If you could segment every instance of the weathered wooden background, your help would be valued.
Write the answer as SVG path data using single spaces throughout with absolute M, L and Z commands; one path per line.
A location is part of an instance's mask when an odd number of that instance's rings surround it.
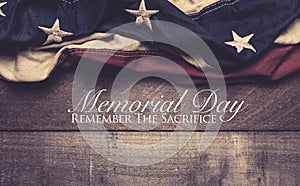
M 196 149 L 203 132 L 200 130 L 195 133 L 187 145 L 174 156 L 162 162 L 149 166 L 136 167 L 117 164 L 107 160 L 95 152 L 85 141 L 75 125 L 70 122 L 70 114 L 66 113 L 71 106 L 72 71 L 59 71 L 51 78 L 45 82 L 33 84 L 18 84 L 0 81 L 1 103 L 0 107 L 1 153 L 1 174 L 0 185 L 156 185 L 278 185 L 288 186 L 299 185 L 300 181 L 300 128 L 299 124 L 300 118 L 300 99 L 299 95 L 300 87 L 300 72 L 279 82 L 268 84 L 228 85 L 228 100 L 245 100 L 249 106 L 246 111 L 239 114 L 233 121 L 222 126 L 221 131 L 213 143 L 202 153 Z M 157 140 L 171 132 L 161 129 L 151 133 L 115 131 L 115 135 L 124 140 L 133 139 L 140 143 L 146 143 Z M 147 96 L 149 87 L 153 87 L 159 92 L 168 92 L 169 85 L 149 79 L 139 83 L 137 89 L 141 96 Z

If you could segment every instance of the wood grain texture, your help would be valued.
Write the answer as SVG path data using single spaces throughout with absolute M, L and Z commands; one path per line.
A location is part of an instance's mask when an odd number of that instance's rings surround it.
M 204 134 L 199 132 L 194 135 L 187 145 L 174 156 L 160 163 L 148 166 L 136 167 L 117 164 L 107 160 L 96 153 L 84 140 L 79 132 L 39 132 L 31 133 L 21 132 L 17 133 L 11 132 L 1 132 L 1 185 L 279 185 L 292 186 L 299 185 L 300 179 L 300 152 L 299 148 L 300 138 L 300 132 L 275 132 L 249 133 L 235 132 L 219 133 L 214 142 L 203 153 L 197 150 L 200 138 Z M 154 142 L 169 133 L 123 133 L 115 133 L 119 140 L 134 139 L 140 143 L 149 143 L 149 139 Z M 133 159 L 139 155 L 132 154 Z
M 1 103 L 0 108 L 0 130 L 3 131 L 13 130 L 17 131 L 32 130 L 78 130 L 77 126 L 71 123 L 71 115 L 66 111 L 72 107 L 71 98 L 72 92 L 73 70 L 56 72 L 55 76 L 44 82 L 31 84 L 31 83 L 24 84 L 8 83 L 0 80 L 0 99 Z M 222 130 L 252 131 L 256 130 L 300 130 L 299 122 L 300 118 L 300 105 L 299 86 L 300 72 L 288 78 L 273 84 L 263 84 L 231 85 L 227 86 L 228 98 L 229 101 L 244 101 L 249 105 L 247 109 L 241 113 L 232 121 L 223 125 Z M 155 79 L 148 79 L 142 81 L 137 84 L 132 94 L 132 99 L 137 99 L 164 94 L 171 96 L 177 96 L 169 90 L 173 89 L 166 82 Z M 111 84 L 110 72 L 104 75 L 105 78 L 100 86 L 108 88 Z M 120 129 L 120 126 L 111 126 L 112 130 Z M 198 86 L 199 91 L 207 86 Z M 160 130 L 166 130 L 163 126 Z M 149 95 L 149 91 L 154 94 Z

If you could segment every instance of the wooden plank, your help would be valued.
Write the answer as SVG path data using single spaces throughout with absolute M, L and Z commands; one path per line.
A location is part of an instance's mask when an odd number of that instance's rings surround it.
M 197 150 L 202 133 L 195 133 L 187 145 L 174 156 L 162 162 L 153 165 L 137 167 L 124 165 L 111 162 L 96 153 L 84 140 L 79 132 L 39 132 L 31 133 L 21 132 L 17 133 L 11 132 L 1 132 L 1 185 L 287 185 L 299 185 L 300 179 L 300 151 L 299 147 L 300 137 L 300 132 L 264 132 L 260 133 L 250 132 L 246 133 L 240 132 L 233 132 L 219 133 L 214 142 L 203 153 Z M 143 144 L 156 141 L 170 134 L 165 132 L 159 133 L 124 133 L 114 133 L 119 141 L 134 140 L 130 143 Z M 131 158 L 138 158 L 138 154 L 132 154 Z M 154 156 L 149 153 L 149 157 Z
M 0 81 L 0 91 L 1 89 L 0 99 L 1 103 L 0 108 L 0 131 L 15 130 L 13 131 L 26 130 L 78 130 L 77 125 L 71 123 L 71 115 L 66 111 L 72 107 L 71 103 L 73 71 L 61 71 L 45 82 L 30 84 L 17 84 Z M 228 85 L 227 89 L 229 101 L 244 101 L 249 105 L 246 110 L 238 114 L 236 118 L 232 121 L 223 125 L 221 130 L 234 130 L 239 131 L 256 130 L 300 130 L 298 123 L 300 119 L 300 109 L 299 84 L 300 72 L 295 75 L 277 83 L 271 84 Z M 133 100 L 149 97 L 149 92 L 152 92 L 151 96 L 167 95 L 176 98 L 177 94 L 171 91 L 172 87 L 168 83 L 154 79 L 148 79 L 140 82 L 136 85 L 131 98 Z M 112 79 L 108 73 L 101 86 L 104 87 L 110 87 Z M 110 125 L 111 130 L 117 130 L 119 129 L 128 130 L 121 125 Z M 167 130 L 172 128 L 161 126 L 159 130 Z M 199 91 L 207 86 L 198 86 Z M 199 131 L 205 127 L 198 127 Z

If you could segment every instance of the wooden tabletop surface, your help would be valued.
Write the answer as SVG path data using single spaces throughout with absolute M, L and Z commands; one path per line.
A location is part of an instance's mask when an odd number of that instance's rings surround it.
M 232 121 L 222 125 L 221 130 L 215 140 L 206 150 L 201 152 L 196 149 L 203 132 L 203 128 L 199 127 L 186 146 L 181 149 L 176 155 L 162 162 L 147 166 L 135 167 L 115 163 L 98 154 L 89 146 L 80 133 L 76 124 L 72 124 L 70 114 L 66 111 L 72 107 L 71 95 L 73 75 L 72 71 L 63 70 L 58 72 L 48 80 L 40 83 L 16 83 L 0 82 L 0 104 L 1 156 L 1 174 L 0 185 L 300 185 L 300 152 L 299 148 L 300 140 L 300 95 L 300 73 L 295 74 L 283 80 L 273 83 L 227 85 L 228 100 L 244 100 L 249 105 L 246 111 L 242 112 Z M 152 132 L 145 132 L 125 131 L 128 129 L 115 125 L 110 128 L 120 140 L 133 140 L 133 143 L 147 143 L 156 141 L 172 132 L 167 126 L 163 126 Z M 148 79 L 139 83 L 136 88 L 135 97 L 143 97 L 149 94 L 149 88 L 155 89 L 159 93 L 168 92 L 171 86 L 165 82 L 155 79 Z M 206 86 L 198 86 L 199 90 Z M 105 83 L 110 84 L 109 78 Z M 178 132 L 179 137 L 183 132 Z M 138 155 L 132 154 L 133 158 Z

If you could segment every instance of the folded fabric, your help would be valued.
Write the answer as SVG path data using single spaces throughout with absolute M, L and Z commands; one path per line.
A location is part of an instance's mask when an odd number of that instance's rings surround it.
M 58 66 L 62 63 L 59 59 L 60 59 L 62 52 L 66 49 L 72 49 L 74 48 L 79 49 L 81 48 L 100 49 L 104 50 L 109 49 L 118 49 L 119 45 L 127 46 L 122 48 L 123 51 L 148 50 L 153 52 L 158 51 L 165 54 L 170 53 L 168 54 L 176 53 L 182 57 L 185 61 L 185 62 L 193 65 L 197 64 L 188 56 L 187 56 L 181 51 L 175 48 L 159 44 L 153 45 L 154 44 L 141 43 L 135 40 L 115 34 L 109 33 L 94 33 L 89 36 L 79 39 L 65 42 L 57 44 L 52 44 L 33 49 L 20 52 L 14 56 L 0 56 L 0 76 L 4 79 L 9 81 L 20 82 L 35 82 L 42 81 L 48 78 L 50 73 Z
M 211 6 L 215 6 L 215 4 L 221 3 L 225 0 L 168 0 L 174 5 L 185 13 L 188 14 L 194 14 L 201 11 L 205 8 Z M 281 33 L 275 41 L 275 43 L 280 44 L 287 45 L 296 44 L 300 43 L 300 18 L 297 18 L 287 29 Z
M 104 62 L 107 56 L 113 56 L 105 63 L 107 64 L 121 69 L 125 67 L 136 72 L 145 73 L 158 73 L 156 72 L 172 75 L 177 78 L 177 82 L 180 84 L 185 84 L 189 83 L 182 71 L 177 71 L 174 65 L 169 63 L 165 63 L 157 58 L 142 58 L 149 56 L 157 56 L 171 59 L 173 61 L 184 69 L 190 76 L 196 84 L 200 84 L 207 83 L 207 76 L 211 79 L 216 79 L 225 78 L 227 83 L 250 83 L 268 81 L 276 81 L 294 73 L 300 70 L 300 65 L 299 61 L 300 53 L 300 45 L 292 46 L 279 46 L 273 45 L 271 49 L 264 55 L 254 63 L 247 66 L 237 71 L 224 74 L 219 74 L 212 70 L 205 73 L 198 70 L 184 61 L 181 57 L 175 54 L 173 55 L 157 51 L 141 50 L 137 51 L 123 51 L 94 49 L 74 48 L 69 48 L 63 51 L 60 60 L 64 65 L 68 66 L 76 64 L 83 57 L 87 59 L 100 62 Z M 141 58 L 141 60 L 133 65 L 128 65 L 139 58 Z
M 270 47 L 275 39 L 285 27 L 291 23 L 292 19 L 286 19 L 282 10 L 290 11 L 297 11 L 295 15 L 299 15 L 298 10 L 300 7 L 300 3 L 295 1 L 291 4 L 279 3 L 283 1 L 242 1 L 236 0 L 234 1 L 223 1 L 203 9 L 199 14 L 193 14 L 192 19 L 197 22 L 211 32 L 218 33 L 215 37 L 226 44 L 229 48 L 220 48 L 221 45 L 211 45 L 213 51 L 220 51 L 214 54 L 216 54 L 220 63 L 226 66 L 225 64 L 232 67 L 237 67 L 233 64 L 245 65 L 249 64 L 249 61 L 254 61 L 258 56 L 262 55 L 264 50 Z M 228 55 L 224 50 L 226 49 L 236 51 L 236 55 Z M 285 9 L 290 5 L 292 5 L 289 10 Z M 228 32 L 232 32 L 232 36 L 228 35 Z M 281 19 L 281 23 L 277 22 Z M 278 11 L 273 11 L 278 8 Z M 284 24 L 288 22 L 288 24 Z
M 144 56 L 159 56 L 168 58 L 182 66 L 197 83 L 206 83 L 206 77 L 204 73 L 192 66 L 193 60 L 182 53 L 169 46 L 151 45 L 147 45 L 147 43 L 141 43 L 135 40 L 115 34 L 96 33 L 87 37 L 72 41 L 56 44 L 48 45 L 37 49 L 20 52 L 17 56 L 4 56 L 0 57 L 0 75 L 5 79 L 10 81 L 27 82 L 35 82 L 47 79 L 52 72 L 61 64 L 69 64 L 74 65 L 84 54 L 84 57 L 90 56 L 94 60 L 102 62 L 103 56 L 110 55 L 116 51 L 118 46 L 122 43 L 126 45 L 130 43 L 135 43 L 128 46 L 117 53 L 118 58 L 114 57 L 115 60 L 109 61 L 109 64 L 119 67 L 123 67 L 130 63 L 131 61 Z M 272 46 L 270 50 L 253 63 L 245 66 L 233 72 L 225 73 L 224 77 L 228 83 L 236 82 L 250 82 L 263 79 L 276 80 L 280 79 L 298 70 L 300 63 L 295 59 L 300 55 L 299 45 L 286 47 L 282 46 Z M 167 74 L 181 75 L 169 65 L 153 61 L 146 62 L 136 66 L 133 70 L 140 72 L 164 72 Z M 209 69 L 210 72 L 206 74 L 211 78 L 222 78 L 223 76 L 214 72 L 214 69 Z M 55 49 L 60 48 L 59 51 Z
M 10 54 L 15 54 L 23 50 L 27 50 L 33 47 L 77 39 L 95 32 L 105 32 L 125 23 L 134 22 L 138 24 L 145 24 L 149 29 L 149 34 L 145 34 L 134 37 L 132 39 L 142 38 L 147 39 L 151 36 L 152 29 L 169 40 L 176 40 L 176 42 L 186 42 L 186 36 L 179 34 L 175 37 L 160 29 L 159 25 L 152 25 L 150 20 L 162 20 L 178 24 L 191 30 L 204 40 L 210 47 L 217 57 L 221 67 L 225 71 L 233 70 L 249 64 L 269 48 L 275 39 L 300 13 L 300 0 L 288 0 L 284 1 L 272 0 L 226 0 L 216 3 L 212 6 L 206 7 L 202 11 L 191 16 L 185 14 L 166 0 L 141 0 L 100 0 L 60 1 L 46 0 L 42 1 L 36 0 L 12 0 L 1 4 L 0 25 L 2 29 L 0 31 L 0 52 L 5 55 Z M 146 14 L 141 14 L 142 10 L 146 12 Z M 142 28 L 142 25 L 135 28 L 134 29 Z M 147 9 L 151 11 L 145 11 Z
M 221 0 L 169 0 L 169 1 L 182 11 L 187 14 L 191 14 L 196 13 L 200 11 L 204 8 Z
M 287 45 L 292 44 L 299 44 L 300 42 L 300 18 L 298 18 L 280 35 L 275 41 L 276 42 L 274 43 Z
M 123 43 L 124 44 L 133 43 L 122 50 L 130 51 L 139 50 L 147 50 L 149 49 L 154 50 L 154 47 L 150 48 L 139 43 L 138 41 L 115 34 L 105 33 L 95 33 L 91 35 L 80 39 L 79 39 L 58 44 L 53 44 L 38 48 L 24 51 L 20 52 L 14 56 L 0 56 L 0 76 L 4 79 L 9 81 L 20 82 L 35 82 L 42 81 L 48 78 L 50 73 L 58 66 L 63 62 L 60 59 L 63 51 L 67 49 L 71 49 L 75 48 L 78 49 L 82 48 L 99 49 L 117 49 L 116 47 Z M 161 48 L 157 49 L 161 51 Z

